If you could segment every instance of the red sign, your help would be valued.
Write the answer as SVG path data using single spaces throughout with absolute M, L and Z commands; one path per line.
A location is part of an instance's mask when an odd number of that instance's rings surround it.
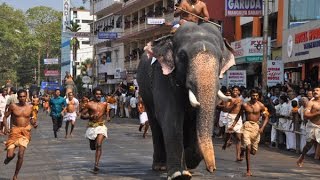
M 44 70 L 44 75 L 47 76 L 60 76 L 60 71 L 58 70 Z
M 303 43 L 308 41 L 317 40 L 315 39 L 320 39 L 320 28 L 316 28 L 318 29 L 314 29 L 307 31 L 302 32 L 295 34 L 295 44 Z

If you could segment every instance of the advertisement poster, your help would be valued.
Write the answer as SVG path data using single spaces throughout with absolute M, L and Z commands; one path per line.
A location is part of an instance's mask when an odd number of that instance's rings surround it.
M 272 87 L 270 86 L 274 86 L 278 84 L 283 84 L 284 82 L 284 68 L 283 61 L 279 60 L 268 60 L 267 63 L 267 86 Z
M 227 71 L 227 83 L 228 87 L 237 86 L 242 86 L 246 87 L 246 70 L 231 70 Z

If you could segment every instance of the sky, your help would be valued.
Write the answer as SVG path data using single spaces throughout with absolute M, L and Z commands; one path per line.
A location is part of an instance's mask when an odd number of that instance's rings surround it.
M 45 6 L 50 7 L 56 10 L 61 11 L 62 11 L 63 7 L 63 0 L 0 0 L 0 4 L 4 3 L 8 4 L 16 9 L 20 9 L 24 11 L 28 10 L 30 8 L 38 6 Z M 87 9 L 89 6 L 89 0 L 84 6 L 83 1 L 84 0 L 71 0 L 71 7 L 76 7 L 85 6 Z

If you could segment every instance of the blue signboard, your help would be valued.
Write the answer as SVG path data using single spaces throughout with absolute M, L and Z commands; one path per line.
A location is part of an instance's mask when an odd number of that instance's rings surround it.
M 99 32 L 98 35 L 98 39 L 116 39 L 118 36 L 117 32 Z
M 57 82 L 41 82 L 41 89 L 47 90 L 51 90 L 60 89 L 59 83 Z

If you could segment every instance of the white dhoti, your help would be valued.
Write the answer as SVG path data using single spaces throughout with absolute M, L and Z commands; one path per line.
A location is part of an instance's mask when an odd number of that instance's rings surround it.
M 148 117 L 146 112 L 142 112 L 139 116 L 140 124 L 145 124 L 146 121 L 148 121 Z
M 307 142 L 311 142 L 311 140 L 313 140 L 317 142 L 318 143 L 320 143 L 320 125 L 317 125 L 313 123 L 310 121 L 309 120 L 306 126 L 306 140 Z
M 276 142 L 277 138 L 277 131 L 275 127 L 277 124 L 278 123 L 272 123 L 271 136 L 271 142 Z
M 301 133 L 302 133 L 300 137 L 300 150 L 304 150 L 303 149 L 306 144 L 306 125 L 303 123 L 302 122 L 300 129 Z M 310 155 L 315 153 L 315 148 L 313 145 L 312 147 L 307 153 L 307 155 Z
M 95 140 L 98 134 L 101 134 L 107 138 L 108 137 L 107 134 L 107 127 L 104 125 L 100 126 L 94 127 L 88 127 L 86 131 L 85 137 L 91 140 Z
M 286 148 L 289 149 L 294 149 L 295 151 L 296 147 L 296 136 L 294 132 L 293 133 L 294 127 L 294 125 L 292 120 L 287 120 L 286 129 L 285 128 L 286 132 L 285 131 L 286 139 Z
M 227 124 L 226 127 L 226 132 L 228 132 L 228 129 L 232 126 L 237 115 L 238 114 L 233 114 L 227 113 L 225 117 L 226 117 Z M 243 124 L 241 117 L 241 115 L 237 123 L 234 127 L 232 132 L 229 133 L 241 133 L 241 129 Z
M 77 116 L 76 112 L 71 112 L 73 113 L 66 113 L 63 118 L 63 121 L 75 121 Z

